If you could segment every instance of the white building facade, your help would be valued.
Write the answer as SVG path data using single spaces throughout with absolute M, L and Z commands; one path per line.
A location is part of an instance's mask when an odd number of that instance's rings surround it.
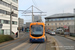
M 10 13 L 9 15 L 10 11 L 10 7 L 11 5 L 10 4 L 12 3 L 12 10 L 14 13 L 12 16 L 12 32 L 16 33 L 17 32 L 18 22 L 18 0 L 0 0 L 0 25 L 1 23 L 0 30 L 0 34 L 9 35 L 10 35 Z

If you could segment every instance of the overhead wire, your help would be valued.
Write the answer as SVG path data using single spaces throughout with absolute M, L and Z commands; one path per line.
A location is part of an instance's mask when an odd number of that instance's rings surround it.
M 35 6 L 37 6 L 36 2 L 33 0 L 32 1 Z

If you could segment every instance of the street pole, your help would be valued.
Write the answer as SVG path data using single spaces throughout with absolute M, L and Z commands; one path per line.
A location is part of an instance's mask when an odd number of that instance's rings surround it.
M 10 36 L 12 33 L 12 2 L 10 5 Z
M 75 8 L 74 10 L 74 34 L 75 32 Z
M 32 22 L 34 22 L 33 10 L 33 4 L 32 7 Z

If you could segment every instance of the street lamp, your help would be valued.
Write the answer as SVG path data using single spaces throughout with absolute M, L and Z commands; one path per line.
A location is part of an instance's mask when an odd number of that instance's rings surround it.
M 74 34 L 75 32 L 75 8 L 74 10 Z

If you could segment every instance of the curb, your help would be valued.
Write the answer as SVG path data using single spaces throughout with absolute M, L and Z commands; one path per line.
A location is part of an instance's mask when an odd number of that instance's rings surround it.
M 59 45 L 55 38 L 50 35 L 55 41 L 56 50 L 59 50 L 59 46 L 58 48 Z
M 4 44 L 15 40 L 20 38 L 14 38 L 14 40 L 10 40 L 5 42 L 0 43 L 0 44 Z
M 65 37 L 65 38 L 75 41 L 75 40 L 67 37 Z M 63 37 L 64 37 L 64 36 L 63 35 Z

